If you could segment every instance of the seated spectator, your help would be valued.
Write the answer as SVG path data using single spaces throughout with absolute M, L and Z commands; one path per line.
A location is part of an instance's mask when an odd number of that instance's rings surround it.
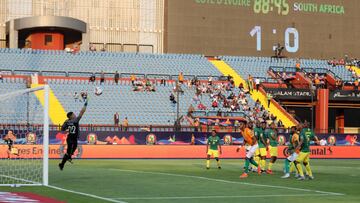
M 213 77 L 211 75 L 208 79 L 208 85 L 212 85 L 213 79 Z
M 96 48 L 91 42 L 89 46 L 89 51 L 93 51 L 92 52 L 96 51 Z
M 135 85 L 136 77 L 133 73 L 130 77 L 131 82 L 133 86 Z
M 354 90 L 357 90 L 358 92 L 359 88 L 359 83 L 360 79 L 355 79 L 354 84 Z
M 242 92 L 244 88 L 243 83 L 241 83 L 239 84 L 239 88 Z
M 191 103 L 188 109 L 187 116 L 191 118 L 193 118 L 193 116 L 192 115 L 195 110 L 193 106 L 192 105 Z
M 88 93 L 87 95 L 87 92 L 86 92 L 82 90 L 80 93 L 81 98 L 82 97 L 84 103 L 86 101 Z
M 79 98 L 79 94 L 76 92 L 75 91 L 73 96 L 76 103 L 77 102 Z
M 175 97 L 173 93 L 171 92 L 170 96 L 169 97 L 170 101 L 175 104 L 176 103 L 177 103 L 175 99 Z
M 180 72 L 179 76 L 178 74 L 178 79 L 179 83 L 181 83 L 182 84 L 184 80 L 184 77 L 183 72 Z
M 95 73 L 92 73 L 92 74 L 89 79 L 90 82 L 95 82 L 96 78 Z
M 200 102 L 198 106 L 196 107 L 200 110 L 205 110 L 208 108 Z
M 117 85 L 119 80 L 120 75 L 119 75 L 118 71 L 116 71 L 114 77 L 114 81 Z
M 218 103 L 217 100 L 214 100 L 212 103 L 212 108 L 214 108 L 214 109 L 218 107 Z
M 101 71 L 100 84 L 103 84 L 105 81 L 105 75 L 103 71 Z
M 342 89 L 342 84 L 341 80 L 337 79 L 335 85 L 337 90 L 338 89 Z

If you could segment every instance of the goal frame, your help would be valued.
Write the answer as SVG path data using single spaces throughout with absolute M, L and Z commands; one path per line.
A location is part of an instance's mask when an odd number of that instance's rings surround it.
M 22 90 L 12 91 L 14 92 L 7 93 L 0 95 L 0 102 L 9 98 L 10 98 L 22 95 L 27 93 L 39 91 L 44 91 L 43 104 L 43 144 L 42 169 L 43 167 L 42 174 L 42 182 L 40 183 L 14 177 L 10 176 L 6 176 L 9 178 L 17 180 L 20 180 L 24 182 L 28 182 L 28 184 L 22 184 L 24 183 L 18 184 L 1 184 L 0 182 L 0 186 L 10 186 L 14 187 L 21 186 L 48 186 L 49 182 L 49 175 L 48 177 L 49 171 L 49 92 L 50 90 L 49 85 L 43 85 L 36 87 Z

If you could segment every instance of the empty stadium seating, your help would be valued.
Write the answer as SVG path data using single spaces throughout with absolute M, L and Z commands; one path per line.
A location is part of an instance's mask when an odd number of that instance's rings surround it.
M 268 57 L 263 57 L 231 56 L 224 56 L 220 57 L 225 61 L 239 73 L 243 78 L 247 78 L 250 73 L 252 76 L 259 77 L 265 79 L 271 77 L 267 73 L 267 71 L 270 66 L 289 67 L 295 67 L 296 59 L 272 59 Z M 300 59 L 301 67 L 305 68 L 322 69 L 326 69 L 330 70 L 343 80 L 347 81 L 351 79 L 351 73 L 346 70 L 344 66 L 336 66 L 334 67 L 327 64 L 327 61 L 323 60 L 309 59 Z
M 33 93 L 29 93 L 28 95 L 24 95 L 11 97 L 7 99 L 2 96 L 0 111 L 0 123 L 9 124 L 20 123 L 18 124 L 34 123 L 38 124 L 43 122 L 43 108 L 38 100 Z M 4 78 L 0 83 L 1 88 L 0 89 L 0 95 L 16 91 L 17 90 L 26 89 L 26 83 L 23 79 L 19 78 Z
M 31 71 L 63 71 L 68 72 L 72 71 L 85 72 L 99 72 L 101 71 L 114 73 L 117 69 L 120 73 L 160 74 L 177 75 L 182 72 L 186 75 L 211 75 L 218 76 L 219 72 L 208 63 L 207 59 L 200 55 L 172 54 L 153 54 L 131 53 L 90 52 L 81 52 L 74 54 L 61 51 L 28 50 L 24 49 L 0 49 L 0 69 L 5 69 Z

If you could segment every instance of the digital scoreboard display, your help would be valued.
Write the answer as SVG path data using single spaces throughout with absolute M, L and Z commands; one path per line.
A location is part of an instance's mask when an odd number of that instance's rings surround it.
M 186 53 L 215 55 L 272 56 L 279 43 L 283 48 L 283 55 L 290 57 L 313 58 L 327 59 L 334 57 L 360 57 L 360 0 L 167 0 L 165 7 L 165 37 L 164 42 L 165 52 L 172 53 Z

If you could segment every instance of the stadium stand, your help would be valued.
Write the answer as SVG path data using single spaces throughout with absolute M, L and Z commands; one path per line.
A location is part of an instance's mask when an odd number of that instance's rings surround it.
M 177 75 L 181 72 L 185 75 L 192 75 L 207 76 L 212 75 L 217 76 L 221 74 L 213 67 L 211 65 L 204 56 L 200 55 L 180 54 L 155 54 L 133 53 L 90 52 L 81 52 L 74 54 L 65 52 L 65 51 L 13 49 L 0 49 L 0 69 L 20 70 L 29 71 L 61 71 L 68 72 L 72 71 L 83 72 L 99 72 L 101 71 L 114 73 L 117 70 L 122 73 L 160 74 Z

